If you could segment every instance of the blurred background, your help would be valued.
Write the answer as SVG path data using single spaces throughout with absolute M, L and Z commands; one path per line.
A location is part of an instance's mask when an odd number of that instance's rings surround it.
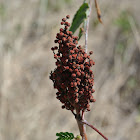
M 54 46 L 54 40 L 57 32 L 59 31 L 61 19 L 68 14 L 71 16 L 70 23 L 72 18 L 79 7 L 82 4 L 83 0 L 0 0 L 0 140 L 56 140 L 55 132 L 71 132 L 78 136 L 79 132 L 74 116 L 69 111 L 61 109 L 61 104 L 56 98 L 56 91 L 53 87 L 53 83 L 49 78 L 50 73 L 55 67 L 55 61 L 53 57 L 53 52 L 49 49 Z M 97 101 L 93 104 L 89 113 L 86 113 L 86 119 L 97 128 L 106 136 L 111 140 L 140 140 L 140 15 L 140 0 L 98 0 L 102 14 L 103 25 L 98 22 L 94 5 L 93 5 L 90 23 L 88 49 L 94 52 L 92 57 L 95 62 L 95 65 L 92 69 L 95 76 L 95 84 L 94 88 L 96 91 L 94 95 Z M 87 129 L 88 140 L 103 140 L 103 138 L 90 128 Z M 84 36 L 78 44 L 84 45 Z

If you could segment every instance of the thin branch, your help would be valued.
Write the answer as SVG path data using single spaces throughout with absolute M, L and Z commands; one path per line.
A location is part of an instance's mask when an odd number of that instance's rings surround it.
M 82 135 L 82 140 L 87 140 L 87 137 L 85 128 L 85 124 L 81 123 L 82 117 L 78 110 L 76 108 L 76 117 L 75 118 L 77 122 L 79 129 L 81 137 Z
M 84 112 L 85 113 L 82 109 L 82 120 L 86 119 L 84 118 L 85 116 Z M 86 126 L 87 125 L 83 124 L 83 128 L 86 135 Z
M 101 12 L 99 6 L 97 2 L 97 0 L 95 0 L 95 6 L 97 14 L 98 19 L 100 23 L 103 23 L 101 19 Z
M 108 140 L 108 138 L 107 138 L 97 129 L 92 125 L 89 124 L 86 120 L 82 120 L 81 123 L 85 124 L 92 128 L 93 129 L 98 133 L 106 140 Z
M 85 22 L 86 26 L 85 24 L 85 51 L 87 54 L 87 50 L 88 40 L 88 36 L 89 24 L 91 11 L 92 7 L 92 3 L 91 0 L 89 2 L 89 11 L 87 16 L 87 20 Z

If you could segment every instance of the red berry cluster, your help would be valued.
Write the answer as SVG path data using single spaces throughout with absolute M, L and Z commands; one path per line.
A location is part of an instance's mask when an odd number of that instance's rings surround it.
M 64 25 L 64 28 L 61 28 L 59 33 L 57 33 L 55 43 L 59 43 L 59 47 L 56 46 L 51 48 L 54 54 L 54 58 L 56 59 L 56 64 L 57 68 L 52 72 L 51 73 L 50 78 L 53 82 L 54 84 L 54 88 L 57 88 L 58 92 L 56 93 L 57 97 L 63 104 L 62 108 L 65 108 L 72 111 L 75 109 L 81 110 L 86 111 L 84 110 L 90 111 L 90 107 L 89 103 L 91 102 L 95 102 L 95 100 L 92 95 L 93 92 L 94 94 L 94 89 L 92 88 L 94 83 L 94 76 L 92 70 L 90 70 L 91 66 L 95 64 L 91 58 L 90 60 L 90 56 L 93 52 L 91 51 L 88 56 L 87 53 L 82 49 L 80 45 L 78 45 L 78 39 L 77 35 L 76 37 L 72 35 L 73 33 L 67 29 L 70 27 L 70 23 L 66 22 L 70 17 L 68 14 L 66 17 L 62 19 L 61 25 Z

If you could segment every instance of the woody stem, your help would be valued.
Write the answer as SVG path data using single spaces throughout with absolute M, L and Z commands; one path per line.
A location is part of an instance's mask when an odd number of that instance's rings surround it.
M 88 40 L 88 36 L 89 24 L 90 16 L 92 7 L 92 3 L 91 0 L 89 2 L 89 9 L 86 21 L 85 22 L 85 50 L 86 54 L 87 52 L 88 48 L 87 50 Z
M 82 115 L 81 115 L 79 110 L 76 109 L 76 119 L 79 129 L 81 137 L 82 135 L 82 140 L 88 140 L 87 137 L 85 128 L 85 124 L 84 124 L 80 122 L 84 120 L 83 119 Z

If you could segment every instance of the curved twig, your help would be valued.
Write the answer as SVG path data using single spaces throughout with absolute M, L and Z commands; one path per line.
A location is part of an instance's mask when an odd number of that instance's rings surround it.
M 85 120 L 81 120 L 81 123 L 85 124 L 93 129 L 98 133 L 106 140 L 108 140 L 108 138 L 103 135 L 99 130 L 92 125 L 90 124 Z

